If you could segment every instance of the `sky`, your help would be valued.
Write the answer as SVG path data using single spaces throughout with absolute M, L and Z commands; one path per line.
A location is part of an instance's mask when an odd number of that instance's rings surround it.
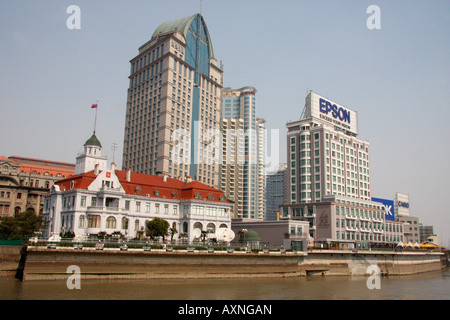
M 257 116 L 265 119 L 267 129 L 279 130 L 278 156 L 282 162 L 286 159 L 286 122 L 300 119 L 308 89 L 358 112 L 359 138 L 370 142 L 371 189 L 373 197 L 393 199 L 396 192 L 409 194 L 411 215 L 419 217 L 421 224 L 434 226 L 435 232 L 446 246 L 450 244 L 450 220 L 445 198 L 449 195 L 450 119 L 450 1 L 318 0 L 202 0 L 201 11 L 211 36 L 215 57 L 224 66 L 224 87 L 253 86 L 257 88 Z M 155 29 L 163 22 L 189 16 L 200 11 L 200 0 L 33 0 L 0 0 L 0 134 L 0 155 L 10 156 L 14 155 L 74 163 L 86 140 L 92 135 L 95 115 L 91 105 L 99 101 L 96 133 L 103 146 L 103 151 L 121 167 L 130 60 L 138 54 L 138 48 L 150 39 Z M 68 29 L 67 24 L 74 12 L 66 10 L 73 4 L 80 8 L 80 29 Z M 380 29 L 369 29 L 366 24 L 377 17 Z M 367 8 L 371 5 L 378 5 L 381 14 L 376 17 Z M 119 147 L 114 153 L 112 144 Z

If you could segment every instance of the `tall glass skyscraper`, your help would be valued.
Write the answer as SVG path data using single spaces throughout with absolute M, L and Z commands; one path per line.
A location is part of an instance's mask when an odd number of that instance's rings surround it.
M 211 39 L 205 21 L 199 13 L 189 17 L 163 23 L 157 28 L 150 40 L 139 48 L 139 54 L 131 60 L 123 150 L 123 170 L 130 168 L 133 172 L 149 174 L 165 173 L 170 177 L 183 179 L 188 176 L 211 186 L 218 186 L 219 176 L 217 140 L 220 133 L 220 123 L 222 108 L 222 100 L 223 72 L 215 60 Z
M 264 213 L 264 191 L 265 187 L 264 168 L 264 138 L 265 120 L 256 117 L 256 89 L 252 87 L 244 87 L 239 89 L 225 88 L 223 92 L 223 115 L 222 124 L 223 146 L 222 162 L 220 172 L 220 187 L 225 193 L 227 197 L 235 202 L 234 211 L 235 218 L 244 218 L 263 219 Z

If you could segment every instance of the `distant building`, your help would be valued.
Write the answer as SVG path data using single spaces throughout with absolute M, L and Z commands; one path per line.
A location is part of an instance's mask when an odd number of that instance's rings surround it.
M 73 175 L 75 170 L 75 164 L 46 160 L 16 156 L 5 157 L 1 155 L 0 160 L 0 216 L 13 216 L 14 214 L 26 211 L 38 214 L 42 214 L 43 206 L 43 198 L 49 191 L 55 182 L 63 178 Z
M 256 117 L 256 89 L 252 87 L 244 87 L 239 89 L 225 88 L 223 94 L 222 145 L 222 162 L 220 166 L 220 189 L 224 191 L 227 197 L 234 202 L 233 217 L 238 218 L 264 219 L 264 205 L 265 174 L 264 170 L 265 120 Z
M 367 200 L 371 200 L 370 181 L 370 142 L 358 138 L 358 121 L 357 112 L 336 103 L 311 91 L 305 99 L 305 106 L 302 119 L 287 123 L 287 159 L 288 173 L 287 204 L 308 203 L 320 202 L 323 197 L 330 195 L 345 196 L 351 198 Z
M 400 215 L 396 217 L 396 221 L 402 222 L 403 223 L 404 235 L 404 242 L 406 243 L 410 242 L 413 244 L 418 243 L 422 243 L 420 235 L 420 230 L 419 219 L 418 217 L 408 216 L 404 216 Z
M 189 179 L 181 180 L 170 178 L 166 175 L 157 176 L 117 170 L 114 162 L 109 169 L 100 170 L 100 164 L 93 164 L 95 169 L 57 181 L 45 198 L 43 216 L 49 228 L 44 232 L 47 237 L 56 234 L 63 234 L 68 231 L 73 232 L 76 236 L 92 237 L 96 238 L 101 231 L 108 234 L 120 233 L 128 238 L 140 237 L 145 231 L 145 222 L 157 217 L 168 221 L 171 228 L 178 230 L 173 239 L 184 239 L 192 241 L 199 237 L 202 231 L 207 231 L 210 238 L 215 237 L 215 232 L 220 228 L 231 228 L 230 210 L 232 206 L 221 191 L 202 183 Z M 96 155 L 101 158 L 101 144 L 91 137 L 84 146 L 88 150 L 94 146 L 98 146 Z M 83 160 L 90 159 L 90 152 L 84 153 L 85 159 L 80 159 L 79 164 L 88 163 Z
M 428 241 L 428 238 L 435 235 L 433 226 L 426 226 L 421 224 L 419 225 L 420 235 L 420 240 L 421 242 L 425 242 Z
M 385 208 L 378 202 L 362 199 L 351 198 L 343 196 L 332 195 L 323 197 L 321 202 L 285 205 L 281 206 L 281 218 L 300 220 L 309 222 L 309 232 L 316 244 L 320 244 L 331 247 L 366 248 L 370 246 L 394 246 L 404 241 L 403 228 L 403 223 L 391 220 L 385 219 Z
M 276 171 L 266 173 L 266 208 L 264 220 L 278 220 L 280 215 L 279 216 L 280 205 L 284 204 L 285 188 L 287 183 L 286 179 L 287 165 L 280 165 Z

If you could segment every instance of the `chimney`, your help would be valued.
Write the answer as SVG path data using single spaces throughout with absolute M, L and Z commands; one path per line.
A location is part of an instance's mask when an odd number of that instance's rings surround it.
M 115 162 L 112 162 L 111 165 L 111 171 L 115 172 L 114 171 L 116 170 L 116 166 Z
M 127 170 L 126 181 L 130 182 L 131 180 L 131 170 L 129 167 Z
M 165 173 L 163 175 L 163 181 L 166 182 L 167 182 L 168 175 Z
M 94 174 L 97 175 L 99 174 L 99 164 L 95 164 L 94 170 Z
M 192 177 L 190 176 L 186 176 L 186 183 L 188 183 L 192 182 Z

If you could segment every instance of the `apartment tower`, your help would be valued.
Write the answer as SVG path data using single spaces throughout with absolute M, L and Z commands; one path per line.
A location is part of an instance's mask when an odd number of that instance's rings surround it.
M 227 198 L 234 201 L 233 213 L 235 218 L 264 219 L 264 201 L 265 179 L 264 169 L 265 121 L 256 117 L 256 88 L 247 86 L 239 89 L 224 88 L 223 94 L 222 135 L 223 139 L 222 150 L 222 161 L 220 171 L 220 189 L 224 191 Z
M 131 66 L 126 113 L 123 154 L 123 169 L 146 174 L 165 174 L 172 178 L 181 179 L 188 177 L 211 186 L 218 186 L 219 182 L 218 152 L 215 147 L 216 138 L 220 132 L 223 74 L 222 69 L 217 66 L 217 61 L 214 56 L 211 39 L 203 17 L 199 13 L 189 17 L 161 24 L 156 30 L 150 40 L 139 48 L 139 54 L 130 61 Z

